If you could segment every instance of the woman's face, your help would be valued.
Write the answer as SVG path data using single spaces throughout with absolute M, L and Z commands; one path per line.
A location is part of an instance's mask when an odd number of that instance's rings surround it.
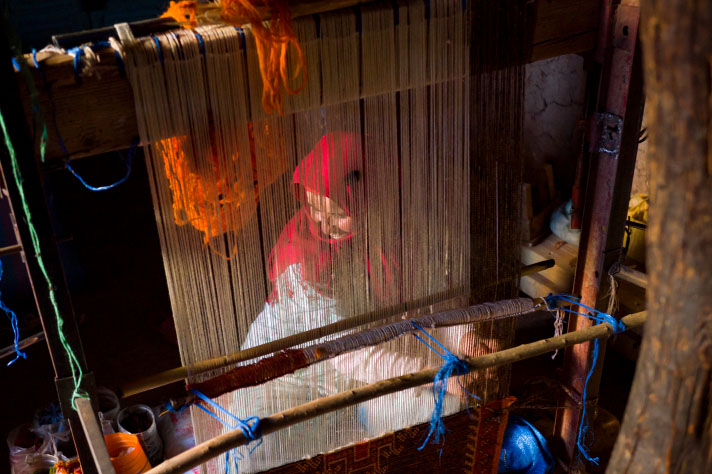
M 338 240 L 349 236 L 352 232 L 353 221 L 351 216 L 334 201 L 325 196 L 306 191 L 306 207 L 307 211 L 320 230 L 323 237 Z

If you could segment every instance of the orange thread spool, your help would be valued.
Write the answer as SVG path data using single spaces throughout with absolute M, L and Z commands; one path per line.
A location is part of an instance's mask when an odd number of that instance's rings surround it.
M 141 445 L 137 436 L 135 435 L 123 433 L 115 433 L 104 436 L 111 461 L 117 474 L 137 474 L 144 473 L 152 468 Z

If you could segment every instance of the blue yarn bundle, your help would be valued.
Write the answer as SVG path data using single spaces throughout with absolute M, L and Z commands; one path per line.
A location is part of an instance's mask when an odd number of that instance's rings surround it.
M 579 298 L 564 294 L 555 295 L 551 294 L 544 298 L 548 309 L 551 311 L 560 310 L 592 319 L 597 324 L 608 323 L 613 329 L 615 335 L 626 330 L 626 325 L 613 316 L 582 304 Z M 592 358 L 593 362 L 585 380 L 583 395 L 582 419 L 577 436 L 577 446 L 582 456 L 588 461 L 598 465 L 599 457 L 591 457 L 585 445 L 585 438 L 589 428 L 586 416 L 586 398 L 588 383 L 594 372 L 599 353 L 599 339 L 593 340 L 593 347 Z M 588 313 L 582 313 L 558 305 L 562 301 L 587 309 Z
M 1 298 L 1 292 L 0 294 L 0 309 L 4 311 L 6 315 L 10 320 L 14 336 L 13 341 L 16 355 L 17 356 L 6 365 L 9 366 L 15 362 L 21 357 L 27 359 L 26 354 L 20 350 L 19 345 L 19 336 L 18 319 L 16 313 L 8 307 L 4 303 Z M 2 279 L 3 271 L 2 261 L 0 259 L 0 280 Z
M 554 469 L 554 459 L 548 447 L 548 443 L 544 437 L 535 427 L 525 420 L 511 413 L 506 430 L 505 430 L 498 468 L 498 474 L 548 474 Z
M 433 434 L 434 436 L 433 442 L 438 443 L 444 440 L 445 428 L 442 419 L 442 414 L 444 398 L 447 387 L 448 379 L 453 376 L 459 376 L 468 374 L 470 370 L 466 362 L 453 354 L 438 341 L 429 334 L 414 322 L 412 324 L 442 349 L 441 353 L 416 334 L 413 335 L 424 344 L 445 360 L 445 364 L 441 368 L 436 375 L 433 382 L 432 388 L 435 406 L 431 416 L 430 427 L 426 437 L 424 441 L 418 450 L 422 450 L 427 444 Z M 479 398 L 468 392 L 469 395 L 479 399 Z

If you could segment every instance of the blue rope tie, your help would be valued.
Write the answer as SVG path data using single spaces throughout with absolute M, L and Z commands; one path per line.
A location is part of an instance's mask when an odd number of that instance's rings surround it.
M 190 406 L 189 404 L 185 404 L 181 406 L 177 409 L 173 408 L 172 404 L 170 402 L 166 402 L 164 405 L 164 409 L 169 412 L 172 413 L 179 414 L 189 407 Z
M 434 443 L 439 443 L 442 439 L 444 442 L 445 428 L 442 419 L 442 414 L 444 398 L 447 387 L 448 380 L 452 375 L 459 376 L 469 374 L 469 367 L 465 361 L 459 358 L 452 353 L 415 322 L 411 322 L 412 325 L 424 334 L 432 341 L 439 346 L 442 352 L 436 349 L 423 339 L 416 334 L 414 336 L 434 352 L 444 359 L 445 363 L 440 369 L 436 375 L 433 382 L 432 388 L 435 405 L 430 422 L 430 428 L 424 441 L 418 450 L 422 450 L 427 444 L 434 433 Z M 479 399 L 480 398 L 464 390 L 472 397 Z
M 196 406 L 217 420 L 222 424 L 230 429 L 240 429 L 248 440 L 252 441 L 259 441 L 248 451 L 248 455 L 252 454 L 254 450 L 262 444 L 261 431 L 261 420 L 256 416 L 252 416 L 245 419 L 241 419 L 231 413 L 213 401 L 196 389 L 191 389 L 190 391 L 208 405 L 218 411 L 226 415 L 230 418 L 235 421 L 234 425 L 222 420 L 217 414 L 201 404 L 196 404 Z M 225 459 L 225 473 L 230 474 L 230 457 L 232 453 L 235 472 L 239 472 L 237 461 L 245 458 L 236 448 L 226 452 Z
M 81 58 L 85 53 L 84 48 L 88 47 L 94 52 L 101 49 L 105 49 L 110 47 L 110 43 L 107 41 L 99 41 L 88 45 L 84 45 L 68 49 L 66 52 L 74 57 L 73 64 L 75 78 L 77 82 L 81 82 Z
M 199 49 L 203 57 L 206 55 L 206 49 L 204 40 L 201 34 L 197 32 L 193 32 L 199 44 Z
M 129 177 L 131 173 L 134 155 L 135 155 L 135 151 L 138 144 L 138 138 L 135 138 L 132 143 L 125 161 L 126 169 L 125 175 L 117 181 L 109 185 L 99 186 L 96 187 L 89 184 L 74 170 L 70 164 L 69 160 L 65 161 L 65 168 L 81 182 L 85 187 L 91 191 L 98 192 L 108 190 L 117 187 L 126 181 Z
M 120 179 L 114 183 L 109 185 L 95 187 L 87 183 L 73 168 L 69 162 L 69 154 L 58 126 L 56 106 L 50 86 L 46 80 L 44 70 L 39 62 L 37 58 L 37 51 L 33 48 L 32 53 L 33 66 L 37 68 L 43 81 L 50 104 L 52 113 L 52 121 L 57 135 L 59 146 L 65 156 L 65 167 L 73 175 L 88 189 L 92 191 L 103 191 L 114 188 L 123 183 L 128 179 L 131 173 L 133 160 L 136 148 L 139 142 L 137 137 L 133 140 L 126 159 L 126 174 Z M 47 130 L 46 123 L 42 123 L 43 127 L 40 146 L 41 150 L 42 161 L 44 161 L 44 151 L 47 141 Z M 101 41 L 92 45 L 92 49 L 101 49 L 110 46 L 108 42 Z M 82 50 L 81 48 L 72 48 L 70 51 L 76 50 L 75 63 Z M 33 122 L 38 115 L 39 111 L 33 109 Z M 123 68 L 123 61 L 121 61 L 121 68 Z M 120 55 L 116 52 L 118 58 L 120 59 Z
M 13 360 L 8 363 L 7 366 L 11 365 L 15 362 L 21 357 L 27 359 L 26 354 L 20 350 L 19 345 L 19 335 L 18 320 L 17 316 L 14 311 L 7 307 L 0 297 L 0 309 L 2 309 L 10 320 L 14 336 L 14 345 L 16 356 Z M 3 269 L 2 262 L 0 259 L 0 280 L 3 274 Z
M 161 45 L 159 39 L 155 36 L 151 36 L 156 46 L 158 55 L 159 55 L 159 59 L 161 64 L 164 64 L 164 56 Z
M 552 311 L 559 309 L 569 313 L 586 317 L 600 323 L 608 323 L 612 327 L 614 334 L 621 333 L 627 329 L 624 323 L 613 316 L 582 304 L 579 298 L 565 294 L 550 294 L 544 298 L 548 309 Z M 567 302 L 580 307 L 584 308 L 590 312 L 589 314 L 581 313 L 559 305 L 561 301 Z
M 558 310 L 586 317 L 594 321 L 596 324 L 605 323 L 609 324 L 613 329 L 614 334 L 621 333 L 627 329 L 624 323 L 613 316 L 582 304 L 579 298 L 564 294 L 555 295 L 549 294 L 544 300 L 548 310 L 553 311 Z M 586 397 L 588 384 L 594 372 L 599 353 L 599 340 L 594 338 L 592 357 L 593 363 L 586 377 L 583 392 L 583 404 L 581 420 L 577 436 L 577 447 L 582 456 L 588 461 L 598 466 L 599 457 L 591 457 L 585 444 L 585 438 L 589 428 L 586 416 Z M 559 306 L 561 301 L 570 303 L 586 309 L 589 313 L 581 313 L 568 308 Z
M 236 26 L 235 29 L 238 33 L 240 38 L 241 47 L 245 53 L 246 51 L 246 39 L 245 34 L 243 28 Z

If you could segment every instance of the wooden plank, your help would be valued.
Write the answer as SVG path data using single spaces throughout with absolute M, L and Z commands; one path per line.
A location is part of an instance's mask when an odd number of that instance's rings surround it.
M 111 461 L 101 428 L 97 420 L 96 415 L 89 399 L 79 397 L 76 401 L 77 410 L 79 414 L 79 418 L 91 451 L 97 469 L 100 474 L 117 474 Z
M 593 0 L 537 0 L 535 17 L 534 21 L 533 46 L 530 62 L 537 61 L 567 54 L 577 54 L 594 50 L 596 46 L 600 16 L 600 8 L 601 2 Z
M 46 83 L 36 69 L 29 68 L 38 89 L 39 102 L 47 116 L 49 137 L 46 155 L 48 161 L 59 159 L 73 159 L 127 148 L 138 133 L 132 92 L 128 81 L 119 72 L 113 50 L 99 52 L 100 62 L 96 76 L 83 77 L 79 84 L 74 75 L 73 60 L 70 56 L 38 57 L 42 62 Z M 531 62 L 566 54 L 580 53 L 593 50 L 595 46 L 599 17 L 599 2 L 588 0 L 536 0 L 535 8 L 531 9 L 530 21 L 534 23 L 533 34 L 533 47 L 530 58 Z M 26 112 L 28 127 L 32 127 L 30 92 L 20 73 L 16 73 Z M 57 130 L 59 130 L 68 154 L 62 150 Z M 364 3 L 355 1 L 339 1 L 337 5 Z M 51 99 L 44 84 L 51 86 Z M 306 14 L 304 4 L 298 14 Z M 27 60 L 31 65 L 32 61 L 28 55 Z M 52 110 L 56 110 L 53 120 Z M 317 4 L 321 2 L 306 2 Z

